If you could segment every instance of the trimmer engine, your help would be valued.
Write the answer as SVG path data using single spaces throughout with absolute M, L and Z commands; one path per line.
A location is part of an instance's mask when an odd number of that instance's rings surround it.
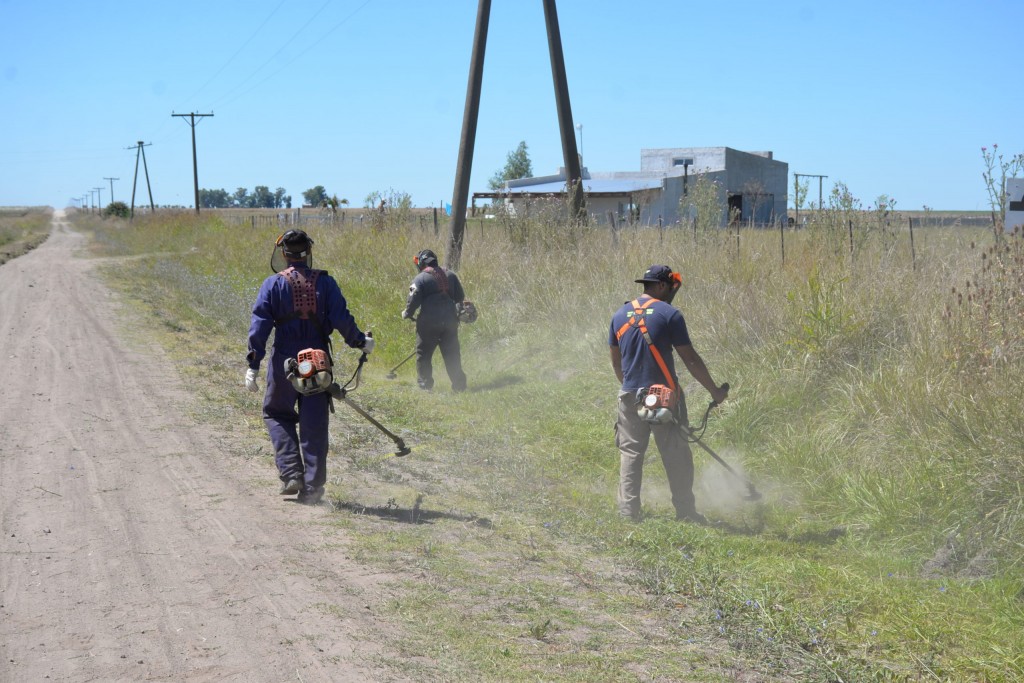
M 309 348 L 299 352 L 296 358 L 286 359 L 284 365 L 286 376 L 292 384 L 296 391 L 304 395 L 313 395 L 327 390 L 333 382 L 332 364 L 329 356 L 324 350 Z
M 657 384 L 638 391 L 637 412 L 640 418 L 647 422 L 655 424 L 668 424 L 677 422 L 675 411 L 678 400 L 677 394 L 670 388 L 664 385 Z

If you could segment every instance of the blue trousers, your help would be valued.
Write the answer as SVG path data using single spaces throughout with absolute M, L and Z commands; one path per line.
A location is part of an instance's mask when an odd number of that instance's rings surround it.
M 304 492 L 309 493 L 325 484 L 327 476 L 326 464 L 328 450 L 329 396 L 326 392 L 307 397 L 297 392 L 286 377 L 283 365 L 285 357 L 275 351 L 271 354 L 267 375 L 267 386 L 263 407 L 263 415 L 275 453 L 275 460 L 281 480 L 299 479 L 304 482 Z

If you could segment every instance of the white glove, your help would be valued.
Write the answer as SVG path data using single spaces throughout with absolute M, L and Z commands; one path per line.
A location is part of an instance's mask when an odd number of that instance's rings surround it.
M 375 341 L 373 337 L 368 334 L 366 335 L 364 344 L 361 350 L 365 354 L 369 355 L 373 350 L 375 346 Z
M 257 383 L 257 370 L 250 368 L 246 371 L 245 380 L 245 386 L 247 390 L 254 393 L 259 391 L 259 387 Z
M 412 317 L 409 313 L 408 310 L 403 309 L 401 316 L 402 319 L 408 319 Z

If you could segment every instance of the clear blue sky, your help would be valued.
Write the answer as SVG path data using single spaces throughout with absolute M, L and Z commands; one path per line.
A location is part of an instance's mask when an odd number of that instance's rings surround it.
M 302 192 L 318 184 L 359 207 L 370 192 L 406 191 L 418 207 L 451 202 L 477 7 L 477 0 L 258 0 L 238 1 L 0 0 L 0 205 L 67 205 L 99 186 L 104 205 L 110 200 L 109 177 L 114 177 L 114 199 L 130 200 L 138 140 L 147 141 L 146 156 L 156 204 L 193 204 L 191 128 L 173 113 L 215 113 L 196 126 L 201 188 L 284 187 L 299 206 Z M 1024 87 L 1020 67 L 1024 3 L 1017 1 L 802 2 L 651 0 L 559 0 L 558 8 L 574 122 L 581 125 L 583 162 L 592 172 L 639 170 L 641 148 L 711 146 L 773 151 L 795 173 L 826 174 L 825 192 L 839 179 L 867 206 L 883 193 L 896 198 L 898 209 L 987 210 L 980 147 L 994 143 L 1009 155 L 1024 152 Z M 493 0 L 471 191 L 481 191 L 520 141 L 526 141 L 536 174 L 556 173 L 562 160 L 541 0 Z M 135 204 L 147 204 L 141 167 Z

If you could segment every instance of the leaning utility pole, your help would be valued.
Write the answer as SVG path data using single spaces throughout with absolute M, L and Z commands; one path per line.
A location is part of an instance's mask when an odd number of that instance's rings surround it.
M 464 238 L 469 187 L 481 92 L 485 50 L 489 20 L 491 0 L 479 0 L 463 123 L 457 164 L 450 231 L 446 255 L 447 268 L 458 269 Z
M 110 203 L 114 203 L 113 181 L 118 180 L 120 178 L 103 177 L 110 182 Z
M 192 130 L 192 142 L 193 160 L 194 182 L 195 210 L 197 214 L 200 212 L 198 180 L 195 133 L 196 117 L 213 117 L 212 111 L 210 114 L 198 114 L 194 113 L 184 114 L 176 114 L 172 113 L 172 117 L 189 117 L 189 124 Z
M 102 210 L 102 190 L 106 188 L 98 187 L 93 189 L 97 192 L 98 204 L 98 209 Z
M 458 269 L 464 238 L 472 161 L 477 125 L 491 0 L 479 0 L 461 137 L 458 157 L 449 236 L 446 254 L 446 267 Z M 560 36 L 554 0 L 543 0 L 555 94 L 566 175 L 566 191 L 572 198 L 573 220 L 585 220 L 580 158 L 577 151 Z
M 566 172 L 566 191 L 570 194 L 572 210 L 572 221 L 582 221 L 586 219 L 580 159 L 577 150 L 561 40 L 555 0 L 543 0 L 551 65 L 564 161 Z
M 151 212 L 155 213 L 155 208 L 152 196 L 150 184 L 144 151 L 144 146 L 149 146 L 153 143 L 145 143 L 139 140 L 136 144 L 137 153 L 130 211 L 130 221 L 134 216 L 134 205 L 136 190 L 138 170 L 138 164 L 140 155 L 142 159 L 151 208 Z M 131 146 L 125 149 L 133 149 Z

